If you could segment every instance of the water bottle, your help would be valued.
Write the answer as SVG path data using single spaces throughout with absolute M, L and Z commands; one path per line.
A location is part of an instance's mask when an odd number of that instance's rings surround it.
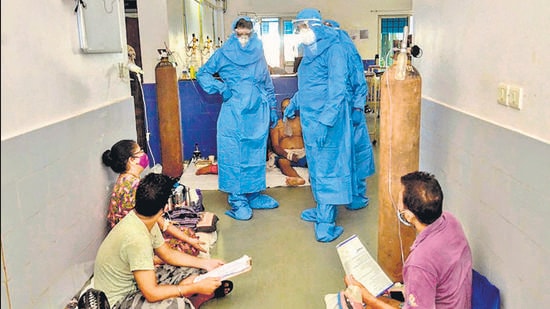
M 182 72 L 181 79 L 184 80 L 189 80 L 190 78 L 190 77 L 189 73 L 187 69 L 186 69 L 182 70 Z
M 178 183 L 178 186 L 174 189 L 173 193 L 174 201 L 173 200 L 174 207 L 183 207 L 185 199 L 184 198 L 183 186 L 182 185 Z
M 196 162 L 200 159 L 201 155 L 201 153 L 199 149 L 198 143 L 195 143 L 195 147 L 193 153 L 193 161 Z

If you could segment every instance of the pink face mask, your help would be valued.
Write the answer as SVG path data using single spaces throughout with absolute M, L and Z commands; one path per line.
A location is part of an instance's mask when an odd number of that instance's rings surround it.
M 140 158 L 139 163 L 139 165 L 143 167 L 144 169 L 148 167 L 149 165 L 149 159 L 147 153 L 143 153 Z

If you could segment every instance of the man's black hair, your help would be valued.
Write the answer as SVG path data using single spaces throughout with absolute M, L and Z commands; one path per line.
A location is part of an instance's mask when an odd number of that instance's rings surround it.
M 431 224 L 440 217 L 442 213 L 443 193 L 439 183 L 435 177 L 435 176 L 429 173 L 420 171 L 415 171 L 402 176 L 401 179 L 401 183 L 404 187 L 403 198 L 403 202 L 404 206 L 415 214 L 419 221 L 425 224 Z
M 154 173 L 150 173 L 143 178 L 140 182 L 137 189 L 136 194 L 135 209 L 138 214 L 149 217 L 153 216 L 159 212 L 167 204 L 168 200 L 172 193 L 172 189 L 178 180 L 175 178 L 170 177 L 166 175 Z

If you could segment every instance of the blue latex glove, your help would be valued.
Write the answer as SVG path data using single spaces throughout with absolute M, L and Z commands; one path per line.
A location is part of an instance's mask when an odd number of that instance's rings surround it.
M 318 123 L 318 124 L 315 131 L 317 134 L 316 143 L 318 147 L 322 147 L 325 143 L 327 136 L 328 131 L 328 127 L 325 125 L 321 123 Z
M 271 109 L 270 112 L 270 120 L 271 128 L 275 128 L 278 122 L 279 118 L 278 114 L 276 109 Z
M 230 88 L 228 87 L 223 91 L 222 95 L 223 99 L 224 102 L 228 100 L 232 97 L 232 92 Z
M 354 108 L 352 112 L 351 119 L 352 117 L 353 126 L 357 126 L 361 124 L 364 119 L 364 115 L 362 110 L 360 109 L 356 109 Z
M 293 100 L 291 100 L 289 104 L 285 109 L 284 111 L 283 118 L 293 119 L 295 118 L 296 108 L 296 107 Z

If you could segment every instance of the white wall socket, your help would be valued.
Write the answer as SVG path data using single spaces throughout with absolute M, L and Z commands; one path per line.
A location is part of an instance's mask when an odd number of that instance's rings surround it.
M 511 85 L 503 83 L 499 83 L 497 87 L 497 103 L 502 105 L 511 107 L 518 110 L 521 110 L 523 101 L 523 88 L 515 85 Z
M 510 85 L 508 89 L 508 98 L 507 105 L 518 110 L 521 110 L 522 106 L 523 94 L 523 90 L 521 87 L 517 86 Z
M 504 84 L 505 83 L 500 83 L 497 88 L 497 103 L 507 106 L 508 104 L 508 92 L 509 88 L 508 85 Z

